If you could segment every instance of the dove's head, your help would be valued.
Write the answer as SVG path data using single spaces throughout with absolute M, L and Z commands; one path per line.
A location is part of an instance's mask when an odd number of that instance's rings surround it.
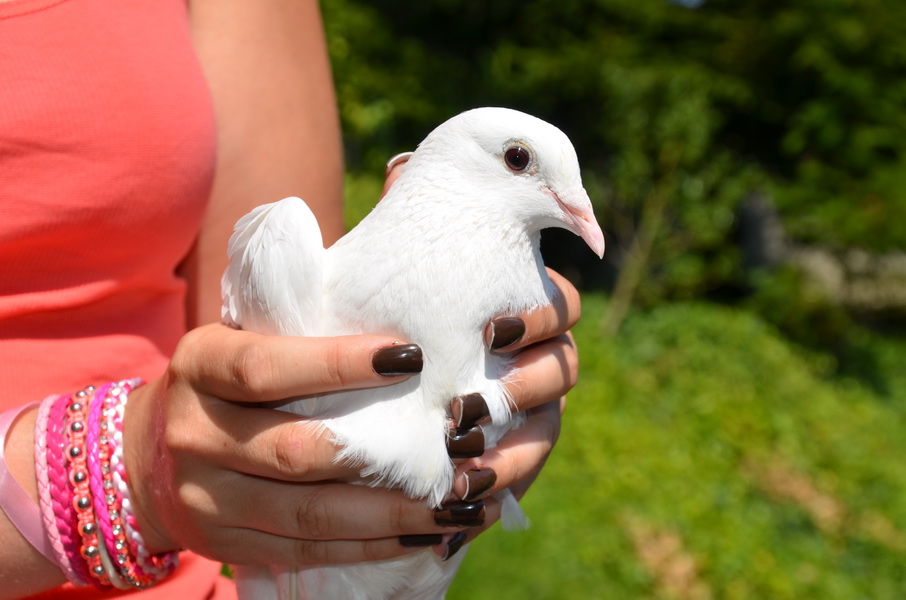
M 522 112 L 501 108 L 480 108 L 465 112 L 447 121 L 428 136 L 419 149 L 427 161 L 445 161 L 448 169 L 458 169 L 458 182 L 481 192 L 476 198 L 485 205 L 473 207 L 488 213 L 488 218 L 513 218 L 522 223 L 533 233 L 549 227 L 561 227 L 579 235 L 600 258 L 604 252 L 604 236 L 593 212 L 589 197 L 582 185 L 578 160 L 572 144 L 563 132 L 549 123 Z

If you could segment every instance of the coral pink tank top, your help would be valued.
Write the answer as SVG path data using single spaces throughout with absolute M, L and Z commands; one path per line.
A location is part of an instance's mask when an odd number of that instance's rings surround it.
M 13 0 L 0 3 L 0 390 L 0 410 L 105 381 L 137 376 L 149 379 L 160 375 L 185 328 L 185 287 L 174 271 L 193 243 L 210 190 L 214 165 L 216 133 L 210 97 L 188 33 L 186 0 Z M 221 598 L 219 564 L 189 555 L 177 575 L 164 585 L 139 595 L 151 598 Z M 45 598 L 91 597 L 90 589 L 70 595 L 58 590 Z

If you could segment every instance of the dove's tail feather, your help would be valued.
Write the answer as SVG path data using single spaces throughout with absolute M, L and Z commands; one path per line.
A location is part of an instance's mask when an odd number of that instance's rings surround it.
M 522 530 L 526 529 L 530 526 L 530 522 L 520 506 L 516 498 L 510 490 L 508 489 L 502 491 L 495 496 L 501 503 L 501 526 L 506 531 Z
M 442 600 L 465 553 L 464 549 L 448 561 L 442 561 L 429 550 L 390 560 L 371 563 L 303 569 L 288 567 L 237 567 L 237 586 L 240 598 L 258 600 Z
M 443 562 L 436 558 L 430 551 L 426 553 L 431 560 L 432 568 L 424 569 L 410 574 L 408 586 L 389 596 L 389 600 L 443 600 L 450 585 L 457 571 L 467 552 L 468 545 L 464 545 L 460 551 L 448 560 Z
M 299 578 L 299 569 L 294 567 L 273 567 L 272 569 L 276 579 L 276 585 L 278 596 L 278 600 L 300 600 L 298 580 Z
M 324 248 L 317 220 L 307 205 L 300 198 L 290 197 L 278 202 L 258 207 L 238 221 L 228 247 L 230 263 L 222 278 L 223 320 L 229 325 L 261 333 L 291 335 L 314 335 L 319 322 Z
M 235 577 L 238 598 L 260 600 L 280 600 L 279 592 L 275 582 L 275 576 L 270 566 L 235 566 Z

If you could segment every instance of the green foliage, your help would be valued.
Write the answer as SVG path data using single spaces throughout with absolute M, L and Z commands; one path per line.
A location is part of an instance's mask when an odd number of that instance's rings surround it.
M 777 327 L 787 336 L 809 347 L 840 351 L 852 342 L 849 336 L 856 335 L 856 327 L 851 316 L 839 305 L 829 300 L 826 294 L 804 281 L 801 271 L 784 266 L 775 273 L 759 272 L 753 275 L 754 292 L 742 305 L 757 313 Z
M 345 197 L 344 202 L 344 222 L 351 228 L 368 214 L 376 203 L 381 193 L 384 180 L 382 170 L 374 173 L 346 173 L 344 180 Z
M 574 140 L 584 167 L 584 176 L 610 241 L 607 259 L 615 270 L 633 259 L 633 247 L 646 218 L 654 225 L 636 300 L 650 307 L 665 299 L 688 299 L 743 285 L 735 242 L 735 211 L 741 198 L 756 188 L 772 191 L 793 234 L 802 240 L 889 250 L 906 241 L 906 78 L 906 5 L 899 0 L 708 1 L 694 11 L 665 0 L 556 0 L 475 2 L 448 0 L 399 6 L 389 0 L 323 0 L 323 5 L 351 171 L 377 173 L 388 156 L 414 146 L 436 124 L 459 111 L 479 105 L 503 105 L 524 110 L 556 123 Z
M 890 369 L 881 378 L 885 392 L 856 379 L 834 378 L 828 357 L 804 353 L 782 340 L 772 328 L 754 316 L 710 305 L 684 304 L 661 307 L 647 315 L 632 314 L 618 337 L 601 341 L 595 327 L 606 306 L 601 298 L 587 297 L 584 320 L 576 330 L 582 361 L 582 378 L 570 398 L 560 442 L 541 477 L 522 503 L 534 524 L 527 532 L 490 531 L 474 544 L 449 598 L 618 598 L 837 599 L 902 597 L 906 592 L 906 462 L 899 459 L 906 454 L 906 375 Z M 676 533 L 694 564 L 699 596 L 666 593 L 657 571 L 641 559 L 632 532 L 637 519 Z M 902 342 L 881 352 L 905 352 Z M 866 344 L 893 344 L 869 337 Z
M 906 216 L 904 149 L 906 84 L 900 75 L 906 64 L 906 5 L 895 1 L 873 0 L 801 1 L 793 2 L 728 3 L 729 24 L 741 30 L 731 50 L 721 57 L 726 67 L 743 75 L 754 93 L 733 107 L 734 117 L 727 123 L 738 134 L 737 148 L 750 147 L 763 165 L 784 175 L 775 179 L 773 188 L 792 231 L 804 240 L 866 246 L 886 250 L 903 245 L 906 235 L 902 217 Z M 896 223 L 881 223 L 892 218 Z

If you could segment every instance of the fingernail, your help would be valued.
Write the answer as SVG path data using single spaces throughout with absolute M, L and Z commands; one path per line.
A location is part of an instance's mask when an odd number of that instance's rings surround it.
M 481 456 L 484 452 L 485 448 L 485 440 L 482 427 L 478 425 L 462 433 L 457 432 L 447 438 L 448 457 L 452 458 L 468 458 Z
M 428 547 L 437 545 L 443 543 L 443 534 L 419 534 L 417 535 L 405 535 L 399 536 L 400 544 L 405 547 Z
M 467 537 L 465 531 L 460 531 L 452 535 L 447 544 L 446 554 L 442 557 L 442 561 L 446 561 L 453 557 L 464 545 Z
M 515 343 L 520 340 L 525 333 L 525 324 L 522 319 L 515 317 L 502 317 L 490 321 L 490 333 L 489 346 L 491 350 L 499 350 Z
M 435 510 L 434 517 L 435 522 L 439 525 L 446 526 L 455 526 L 470 527 L 481 526 L 485 520 L 485 506 L 483 501 L 477 500 L 478 501 L 466 502 L 453 501 L 445 503 Z
M 490 468 L 477 468 L 466 471 L 461 475 L 465 483 L 465 489 L 461 498 L 465 501 L 473 501 L 486 492 L 493 486 L 496 481 L 497 477 L 496 473 Z
M 399 164 L 407 162 L 413 154 L 413 152 L 409 151 L 397 154 L 391 157 L 388 161 L 385 166 L 385 177 L 389 176 L 390 172 Z
M 481 394 L 475 393 L 454 398 L 451 404 L 451 415 L 455 423 L 457 433 L 461 433 L 473 428 L 476 424 L 482 424 L 490 422 L 490 417 L 488 405 Z
M 386 347 L 379 350 L 374 354 L 372 362 L 375 372 L 384 376 L 407 375 L 421 373 L 423 366 L 423 356 L 420 346 L 413 344 L 400 344 Z

